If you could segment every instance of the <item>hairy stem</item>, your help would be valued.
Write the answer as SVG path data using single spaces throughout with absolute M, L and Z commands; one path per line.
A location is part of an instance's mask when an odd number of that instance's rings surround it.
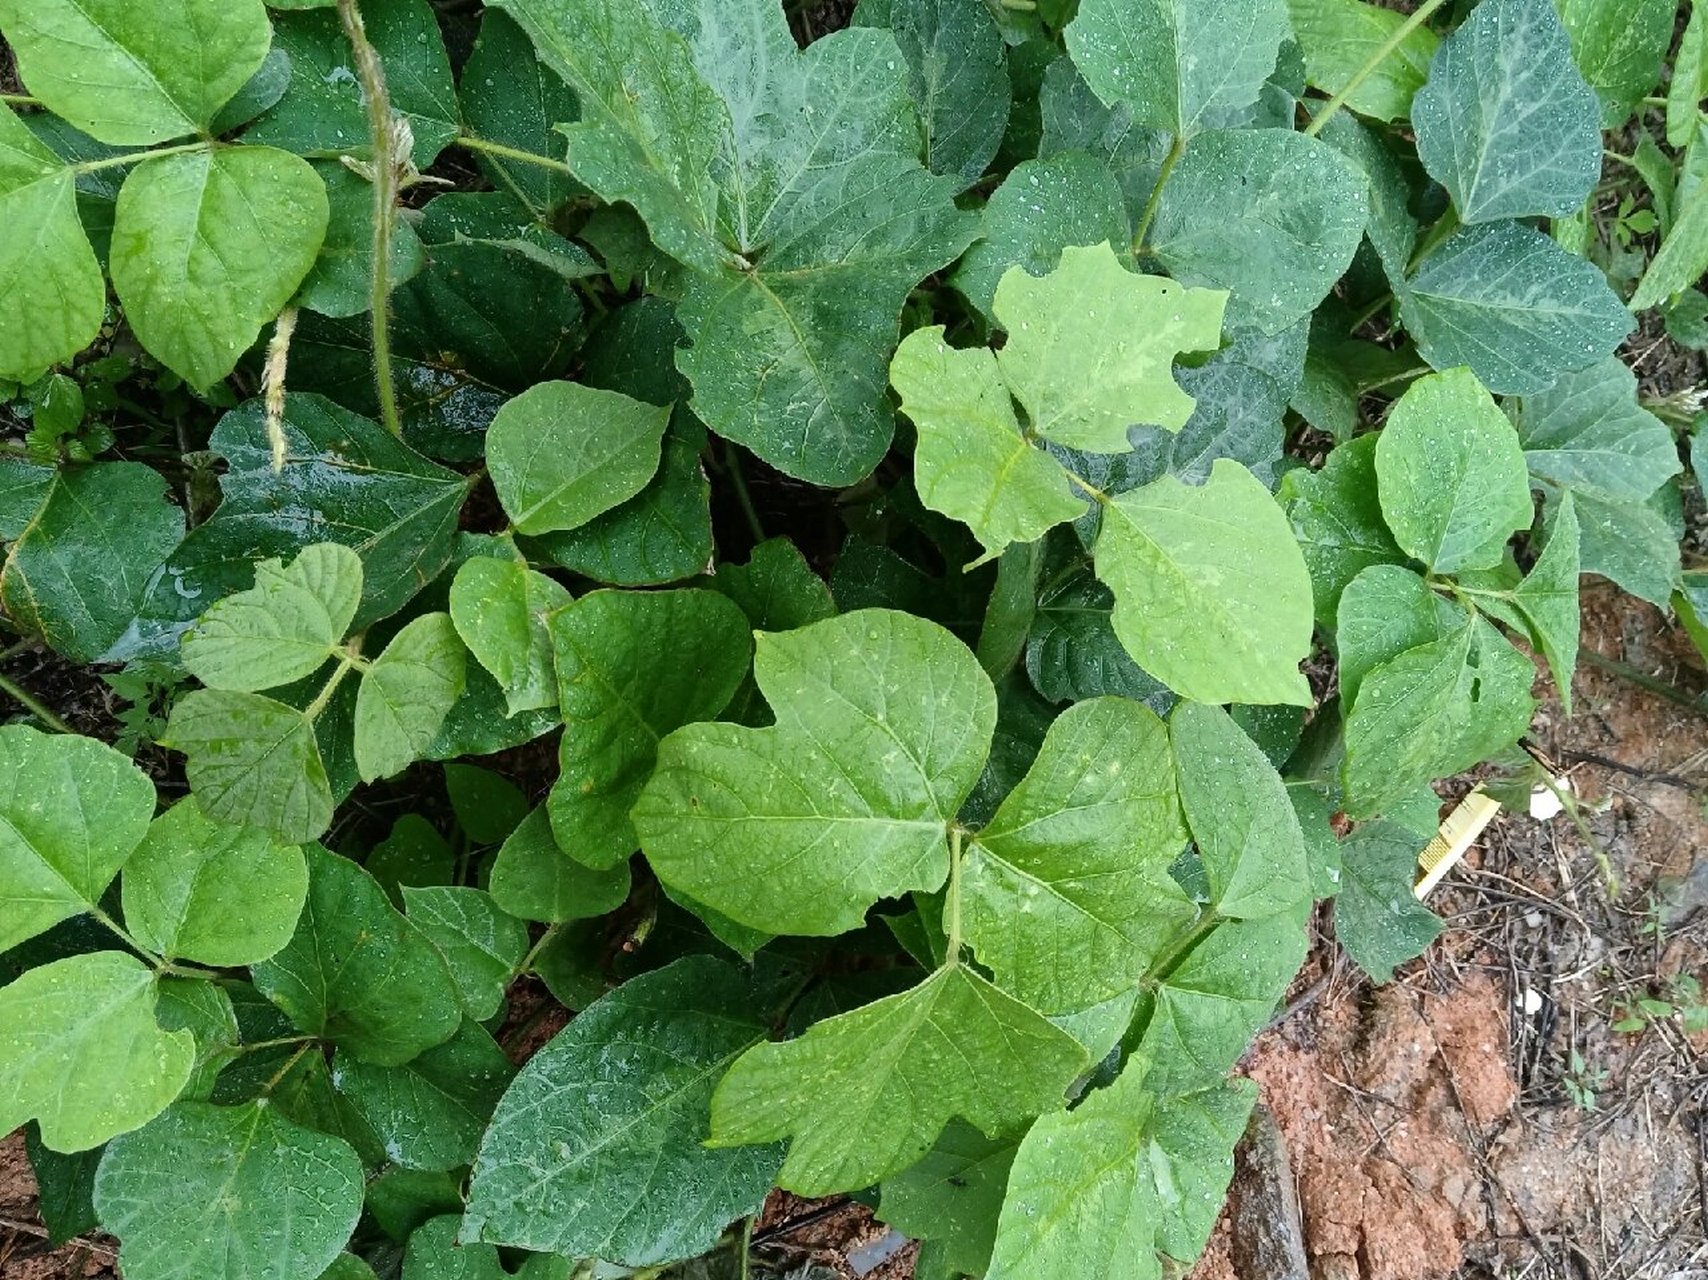
M 39 721 L 55 732 L 66 734 L 76 734 L 74 730 L 62 719 L 11 679 L 0 675 L 0 691 L 14 699 Z
M 1142 252 L 1145 239 L 1160 205 L 1161 196 L 1174 168 L 1183 154 L 1186 146 L 1185 137 L 1177 134 L 1160 168 L 1157 179 L 1149 196 L 1133 235 L 1132 248 L 1135 257 Z
M 1347 100 L 1392 53 L 1443 4 L 1444 0 L 1425 0 L 1366 61 L 1312 119 L 1302 131 L 1308 136 L 1315 136 L 1342 108 Z
M 455 140 L 455 144 L 465 149 L 488 155 L 498 159 L 504 159 L 549 169 L 566 174 L 572 174 L 573 170 L 566 162 L 547 156 L 512 147 L 468 134 L 461 134 Z
M 299 315 L 298 307 L 290 306 L 280 313 L 275 323 L 274 335 L 269 343 L 263 374 L 263 384 L 265 400 L 265 427 L 270 449 L 272 469 L 275 474 L 282 473 L 286 462 L 287 444 L 283 426 L 289 348 Z

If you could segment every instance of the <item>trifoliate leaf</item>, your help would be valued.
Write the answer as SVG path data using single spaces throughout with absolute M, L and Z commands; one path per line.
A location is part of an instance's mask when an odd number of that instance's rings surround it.
M 1455 369 L 1413 381 L 1391 412 L 1376 445 L 1376 468 L 1382 512 L 1400 547 L 1439 574 L 1497 565 L 1512 534 L 1532 523 L 1533 510 L 1523 449 L 1513 427 L 1469 369 Z
M 1227 321 L 1232 326 L 1254 326 L 1266 334 L 1280 333 L 1308 314 L 1326 295 L 1350 263 L 1364 232 L 1367 203 L 1362 177 L 1347 159 L 1327 144 L 1286 129 L 1214 131 L 1193 140 L 1165 184 L 1147 245 L 1173 276 L 1186 284 L 1228 290 Z
M 1493 0 L 1480 6 L 1441 45 L 1432 62 L 1428 82 L 1418 91 L 1411 108 L 1419 158 L 1430 175 L 1447 187 L 1462 221 L 1470 225 L 1533 215 L 1566 217 L 1583 205 L 1601 172 L 1600 106 L 1574 62 L 1569 41 L 1552 0 Z
M 1184 701 L 1171 713 L 1169 731 L 1180 787 L 1180 802 L 1204 866 L 1216 911 L 1224 917 L 1249 918 L 1294 912 L 1305 903 L 1308 887 L 1304 840 L 1284 783 L 1260 749 L 1222 708 Z M 1191 913 L 1184 913 L 1174 923 L 1190 923 Z
M 1621 360 L 1611 358 L 1563 378 L 1551 389 L 1526 396 L 1510 407 L 1532 479 L 1543 485 L 1641 502 L 1682 470 L 1671 429 L 1639 404 L 1636 377 Z
M 518 533 L 540 534 L 576 528 L 638 493 L 656 473 L 663 435 L 670 416 L 668 408 L 646 404 L 620 394 L 564 381 L 539 384 L 506 404 L 487 431 L 487 455 L 494 485 Z
M 1067 48 L 1081 73 L 1105 104 L 1129 103 L 1135 123 L 1185 135 L 1229 121 L 1257 101 L 1263 84 L 1275 66 L 1278 49 L 1289 32 L 1285 0 L 1084 0 L 1065 33 Z
M 216 602 L 181 641 L 185 668 L 209 687 L 254 692 L 292 683 L 318 671 L 341 643 L 360 604 L 363 581 L 362 562 L 355 552 L 340 544 L 322 543 L 305 548 L 287 568 L 274 558 L 255 565 L 256 586 Z
M 1335 623 L 1335 643 L 1341 696 L 1344 707 L 1356 706 L 1358 690 L 1367 673 L 1408 650 L 1455 633 L 1466 623 L 1466 611 L 1438 595 L 1418 574 L 1403 566 L 1384 564 L 1367 567 L 1344 589 Z
M 0 951 L 8 950 L 66 920 L 92 909 L 146 834 L 155 803 L 154 788 L 148 777 L 115 749 L 81 736 L 44 734 L 24 725 L 0 726 Z
M 1210 290 L 1188 289 L 1159 277 L 1134 275 L 1121 267 L 1109 245 L 1064 249 L 1059 268 L 1040 280 L 1015 267 L 1005 274 L 995 293 L 994 314 L 1009 337 L 996 357 L 1003 376 L 1026 412 L 1030 431 L 1069 448 L 1103 452 L 1126 451 L 1128 426 L 1142 422 L 1177 431 L 1189 418 L 1194 404 L 1172 379 L 1172 362 L 1178 352 L 1210 350 L 1219 344 L 1225 295 Z
M 566 141 L 556 126 L 579 118 L 578 100 L 556 71 L 537 58 L 527 34 L 505 13 L 491 9 L 482 16 L 480 31 L 462 71 L 458 95 L 467 129 L 480 138 L 535 155 L 562 160 L 567 150 Z M 567 174 L 553 168 L 515 161 L 477 150 L 473 155 L 498 189 L 515 191 L 540 213 L 549 213 L 584 188 Z
M 1379 435 L 1367 435 L 1343 443 L 1330 452 L 1321 470 L 1314 473 L 1302 468 L 1289 472 L 1282 482 L 1281 495 L 1312 580 L 1315 614 L 1319 624 L 1332 624 L 1344 589 L 1365 569 L 1373 565 L 1398 562 L 1404 558 L 1382 516 L 1378 495 L 1375 456 Z
M 430 613 L 414 619 L 397 634 L 362 677 L 355 710 L 355 752 L 357 765 L 364 782 L 394 774 L 424 755 L 465 686 L 465 652 L 448 613 Z
M 775 1146 L 720 1151 L 703 1146 L 713 1085 L 734 1060 L 767 1036 L 769 1011 L 757 1002 L 747 978 L 732 965 L 696 955 L 631 980 L 588 1007 L 526 1064 L 500 1103 L 475 1162 L 463 1237 L 645 1267 L 709 1250 L 731 1220 L 756 1211 L 771 1186 L 781 1155 Z
M 1662 63 L 1671 44 L 1677 7 L 1672 0 L 1638 0 L 1634 3 L 1611 3 L 1607 0 L 1557 0 L 1560 18 L 1569 38 L 1575 64 L 1601 100 L 1600 127 L 1613 130 L 1624 124 L 1643 99 L 1660 82 Z
M 505 991 L 529 948 L 528 929 L 523 921 L 504 912 L 487 892 L 479 889 L 447 886 L 405 887 L 401 891 L 409 921 L 436 946 L 444 958 L 468 1017 L 478 1021 L 493 1017 L 503 1009 Z
M 1004 988 L 1046 1014 L 1080 1009 L 1131 988 L 1197 910 L 1168 874 L 1186 841 L 1166 729 L 1152 710 L 1126 699 L 1100 698 L 1071 706 L 1049 729 L 1035 763 L 967 849 L 960 888 L 967 941 Z
M 1012 1137 L 988 1138 L 966 1122 L 951 1121 L 932 1148 L 918 1163 L 883 1181 L 877 1215 L 879 1220 L 942 1251 L 948 1270 L 963 1274 L 982 1274 L 990 1264 L 998 1217 L 1017 1146 Z
M 270 29 L 262 0 L 185 0 L 168 14 L 139 9 L 123 0 L 0 0 L 0 21 L 28 92 L 65 120 L 101 142 L 120 146 L 156 143 L 200 131 L 261 65 L 270 44 Z
M 7 282 L 0 298 L 0 377 L 28 383 L 54 364 L 68 361 L 97 337 L 104 314 L 105 298 L 99 265 L 77 215 L 75 174 L 34 137 L 8 106 L 0 105 L 0 217 L 9 231 L 0 250 L 0 280 Z
M 334 1059 L 332 1075 L 335 1086 L 372 1128 L 386 1148 L 389 1161 L 404 1168 L 431 1171 L 451 1169 L 472 1163 L 484 1130 L 515 1070 L 491 1036 L 475 1022 L 465 1020 L 455 1037 L 398 1066 L 377 1066 L 341 1050 Z
M 760 634 L 753 675 L 776 716 L 776 725 L 758 729 L 720 723 L 687 725 L 659 743 L 657 768 L 632 811 L 642 846 L 661 881 L 755 930 L 827 936 L 857 928 L 876 899 L 940 887 L 950 864 L 944 834 L 983 767 L 996 715 L 995 692 L 971 652 L 935 623 L 889 610 L 861 610 L 790 632 Z
M 253 969 L 254 984 L 306 1034 L 323 1037 L 377 1065 L 398 1065 L 452 1036 L 463 1017 L 454 983 L 437 949 L 414 925 L 392 907 L 374 878 L 350 861 L 311 845 L 308 849 L 311 891 L 291 941 L 283 951 Z
M 1212 704 L 1225 702 L 1309 704 L 1311 695 L 1298 665 L 1310 652 L 1312 617 L 1310 578 L 1285 516 L 1266 489 L 1239 464 L 1217 460 L 1207 483 L 1194 489 L 1169 476 L 1114 498 L 1104 508 L 1096 549 L 1096 572 L 1115 594 L 1113 622 L 1116 633 L 1138 664 L 1183 697 Z
M 1078 517 L 1086 501 L 1074 495 L 1062 465 L 1023 434 L 995 355 L 988 348 L 954 349 L 947 345 L 941 325 L 913 332 L 901 344 L 891 365 L 891 380 L 901 398 L 901 407 L 919 431 L 914 460 L 915 486 L 924 505 L 967 524 L 985 548 L 987 557 L 999 554 L 1009 543 L 1032 543 L 1053 526 Z
M 683 725 L 714 717 L 725 708 L 747 671 L 751 647 L 746 619 L 732 602 L 712 591 L 686 590 L 650 593 L 593 591 L 553 617 L 550 625 L 556 656 L 560 706 L 567 727 L 559 748 L 560 774 L 548 801 L 552 828 L 562 849 L 589 867 L 604 870 L 626 860 L 640 844 L 629 816 L 658 757 L 660 737 Z
M 501 847 L 491 870 L 488 888 L 499 908 L 520 919 L 554 923 L 601 916 L 621 906 L 629 895 L 631 879 L 626 862 L 604 870 L 593 870 L 564 852 L 554 838 L 546 809 L 542 806 L 531 813 Z
M 0 1120 L 10 1133 L 32 1118 L 38 1122 L 42 1143 L 57 1152 L 86 1150 L 148 1122 L 170 1104 L 189 1079 L 195 1056 L 194 1037 L 187 1031 L 164 1032 L 155 1020 L 156 975 L 133 956 L 113 950 L 75 955 L 36 967 L 0 990 L 0 1061 L 6 1064 L 8 1084 L 0 1100 Z
M 450 615 L 460 638 L 481 665 L 499 682 L 510 714 L 557 705 L 557 690 L 551 638 L 545 621 L 550 614 L 570 604 L 571 594 L 554 580 L 531 570 L 522 561 L 478 556 L 467 560 L 458 570 L 450 589 Z
M 1413 96 L 1424 83 L 1439 41 L 1427 26 L 1417 26 L 1395 45 L 1389 45 L 1406 19 L 1405 14 L 1358 0 L 1288 0 L 1292 31 L 1304 57 L 1309 84 L 1331 96 L 1349 90 L 1343 104 L 1354 111 L 1384 122 L 1408 117 Z
M 262 828 L 291 843 L 315 839 L 330 825 L 334 801 L 326 770 L 315 736 L 314 723 L 300 710 L 259 694 L 198 689 L 175 702 L 162 744 L 186 754 L 186 774 L 202 812 L 217 821 Z
M 114 287 L 133 330 L 149 352 L 202 391 L 227 375 L 267 322 L 288 303 L 315 262 L 331 215 L 324 185 L 308 162 L 273 148 L 244 146 L 166 156 L 142 162 L 122 187 L 115 216 L 110 262 Z
M 244 1280 L 249 1277 L 319 1277 L 334 1261 L 354 1230 L 363 1200 L 363 1168 L 354 1150 L 342 1139 L 293 1124 L 265 1099 L 235 1107 L 183 1102 L 140 1132 L 123 1137 L 110 1147 L 96 1179 L 95 1200 L 103 1228 L 121 1237 L 122 1268 L 133 1280 L 166 1280 L 191 1275 L 208 1280 Z
M 793 1138 L 777 1184 L 804 1196 L 865 1187 L 913 1164 L 928 1151 L 951 1119 L 960 1116 L 991 1136 L 1010 1131 L 1034 1115 L 1060 1107 L 1066 1086 L 1085 1064 L 1084 1048 L 1029 1007 L 1000 991 L 963 964 L 950 964 L 910 990 L 819 1022 L 798 1040 L 758 1045 L 743 1055 L 720 1084 L 712 1100 L 712 1143 L 721 1146 Z M 865 1118 L 858 1126 L 847 1123 L 850 1114 Z
M 1416 898 L 1413 888 L 1418 872 L 1418 858 L 1423 842 L 1412 832 L 1393 822 L 1384 820 L 1359 825 L 1340 845 L 1342 874 L 1334 909 L 1335 936 L 1352 958 L 1377 983 L 1390 981 L 1395 967 L 1420 955 L 1443 932 L 1443 922 Z
M 1554 508 L 1543 548 L 1530 572 L 1512 593 L 1512 598 L 1533 631 L 1551 671 L 1566 715 L 1571 716 L 1571 683 L 1577 660 L 1580 629 L 1579 585 L 1580 567 L 1580 528 L 1571 491 L 1566 490 Z
M 262 830 L 210 822 L 193 797 L 184 798 L 154 822 L 126 866 L 123 884 L 124 915 L 127 926 L 140 942 L 165 956 L 218 967 L 248 965 L 275 955 L 289 940 L 307 895 L 308 875 L 302 851 Z

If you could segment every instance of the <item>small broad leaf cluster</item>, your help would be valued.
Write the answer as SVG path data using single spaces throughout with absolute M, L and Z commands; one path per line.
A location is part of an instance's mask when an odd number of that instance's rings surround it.
M 23 1128 L 53 1237 L 111 1232 L 127 1280 L 348 1280 L 700 1274 L 711 1251 L 742 1252 L 771 1191 L 861 1197 L 920 1245 L 924 1280 L 1154 1279 L 1198 1256 L 1212 1232 L 1257 1089 L 1229 1074 L 1295 979 L 1324 899 L 1340 946 L 1381 981 L 1443 928 L 1412 890 L 1446 777 L 1513 755 L 1545 669 L 1569 714 L 1583 573 L 1668 607 L 1708 653 L 1708 575 L 1681 560 L 1685 468 L 1708 470 L 1699 403 L 1645 398 L 1616 350 L 1650 306 L 1683 341 L 1700 330 L 1708 255 L 1707 9 L 1696 4 L 1674 51 L 1674 0 L 1427 0 L 1408 15 L 1361 0 L 862 0 L 852 11 L 757 0 L 0 0 L 0 32 L 18 72 L 0 107 L 0 431 L 0 624 L 69 663 L 121 668 L 127 755 L 88 736 L 0 726 L 0 1131 Z M 1596 212 L 1613 193 L 1661 237 L 1647 269 L 1631 268 L 1632 218 L 1605 234 Z M 1642 146 L 1604 178 L 1602 133 L 1639 115 Z M 70 728 L 4 675 L 43 728 Z

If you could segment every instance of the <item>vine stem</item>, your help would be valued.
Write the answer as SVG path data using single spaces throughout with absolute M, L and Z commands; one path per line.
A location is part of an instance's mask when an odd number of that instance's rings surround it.
M 737 1245 L 739 1252 L 738 1266 L 739 1280 L 751 1280 L 751 1253 L 753 1232 L 756 1218 L 750 1214 L 743 1222 Z
M 341 655 L 339 663 L 323 688 L 306 709 L 304 715 L 312 722 L 322 712 L 343 680 L 356 665 L 357 657 L 353 651 L 347 650 Z
M 1607 657 L 1587 648 L 1580 653 L 1580 661 L 1627 681 L 1659 697 L 1703 716 L 1708 716 L 1708 702 L 1699 696 L 1693 696 L 1665 681 L 1644 672 L 1631 664 Z
M 150 159 L 213 149 L 214 144 L 206 139 L 152 150 L 129 152 L 120 155 L 82 162 L 69 167 L 74 174 L 85 174 L 132 165 Z
M 1308 136 L 1315 136 L 1342 108 L 1347 100 L 1398 46 L 1426 21 L 1443 4 L 1445 0 L 1425 0 L 1366 61 L 1312 119 L 1302 131 Z
M 374 371 L 382 424 L 399 439 L 403 433 L 392 366 L 389 327 L 390 260 L 400 186 L 396 148 L 397 137 L 383 68 L 378 54 L 367 35 L 357 0 L 337 0 L 337 8 L 344 31 L 353 49 L 357 73 L 368 108 L 372 146 L 373 222 L 370 301 Z
M 455 140 L 456 145 L 468 150 L 489 155 L 495 158 L 506 159 L 549 169 L 566 174 L 573 174 L 573 170 L 569 164 L 554 158 L 508 146 L 470 134 L 461 134 Z
M 731 442 L 725 441 L 724 458 L 737 501 L 756 543 L 766 541 L 764 529 L 751 494 L 737 447 Z
M 38 98 L 28 95 L 20 94 L 0 93 L 0 101 L 8 106 L 39 107 L 43 105 Z
M 273 473 L 278 474 L 284 470 L 287 453 L 287 442 L 283 427 L 289 349 L 300 312 L 296 306 L 288 306 L 277 317 L 273 336 L 269 343 L 263 374 L 263 385 L 265 397 L 265 424 Z
M 561 922 L 551 924 L 544 930 L 541 936 L 531 947 L 517 968 L 516 973 L 531 973 L 538 956 L 555 937 L 561 929 Z
M 10 696 L 27 710 L 33 716 L 55 732 L 75 736 L 75 731 L 62 719 L 10 678 L 0 675 L 0 691 Z
M 1159 208 L 1161 196 L 1173 169 L 1184 153 L 1186 141 L 1183 135 L 1176 134 L 1159 171 L 1157 179 L 1148 198 L 1133 236 L 1132 251 L 1136 257 L 1142 250 L 1145 238 Z

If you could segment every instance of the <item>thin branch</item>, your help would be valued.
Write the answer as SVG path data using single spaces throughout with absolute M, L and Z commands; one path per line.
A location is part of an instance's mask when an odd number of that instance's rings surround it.
M 465 149 L 488 155 L 495 158 L 504 159 L 549 169 L 566 174 L 574 174 L 571 166 L 562 160 L 512 147 L 469 134 L 461 134 L 455 140 L 455 144 Z
M 39 721 L 56 732 L 75 736 L 75 731 L 61 718 L 10 678 L 0 675 L 0 691 L 14 699 Z
M 70 166 L 72 172 L 79 175 L 97 172 L 109 169 L 125 167 L 150 159 L 201 151 L 211 150 L 214 144 L 206 140 L 143 151 L 127 152 L 119 155 L 86 161 Z
M 1312 119 L 1302 131 L 1308 136 L 1315 136 L 1345 104 L 1347 100 L 1382 63 L 1419 27 L 1443 4 L 1444 0 L 1425 0 L 1366 61 Z
M 1132 251 L 1136 257 L 1142 250 L 1144 241 L 1160 205 L 1161 196 L 1172 172 L 1185 150 L 1186 141 L 1183 135 L 1176 134 L 1159 171 L 1158 176 L 1140 218 L 1132 239 Z

